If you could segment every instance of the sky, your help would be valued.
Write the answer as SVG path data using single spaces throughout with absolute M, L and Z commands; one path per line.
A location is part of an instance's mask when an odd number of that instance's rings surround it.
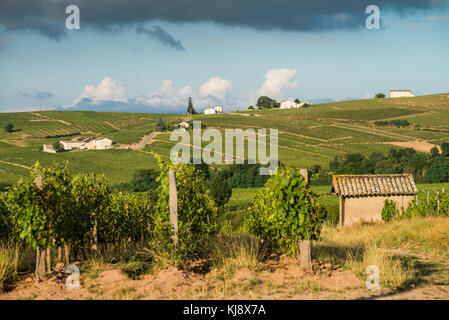
M 197 112 L 221 104 L 225 111 L 242 110 L 255 103 L 260 95 L 267 95 L 278 100 L 293 99 L 316 102 L 329 100 L 366 99 L 379 92 L 387 93 L 391 89 L 410 89 L 416 95 L 449 92 L 449 4 L 447 0 L 377 0 L 372 1 L 296 0 L 172 0 L 132 1 L 0 0 L 0 112 L 9 112 L 52 109 L 145 112 L 158 113 L 185 112 L 190 96 Z M 76 4 L 80 12 L 80 29 L 67 30 L 65 7 Z M 365 23 L 371 12 L 366 13 L 366 6 L 376 4 L 380 13 L 380 29 L 367 29 Z

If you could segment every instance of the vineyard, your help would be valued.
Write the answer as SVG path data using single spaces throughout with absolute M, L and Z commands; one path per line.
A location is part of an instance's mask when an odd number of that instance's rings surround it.
M 338 229 L 339 198 L 329 194 L 330 185 L 307 185 L 296 169 L 319 165 L 327 170 L 333 157 L 357 152 L 369 157 L 374 151 L 385 155 L 391 148 L 402 150 L 397 143 L 440 145 L 449 140 L 448 116 L 449 100 L 446 94 L 410 98 L 352 101 L 322 104 L 300 109 L 248 111 L 219 115 L 193 115 L 208 128 L 217 128 L 223 135 L 226 128 L 275 128 L 279 130 L 279 160 L 285 166 L 268 180 L 252 180 L 242 173 L 229 171 L 218 180 L 207 177 L 195 166 L 170 164 L 169 151 L 176 141 L 170 141 L 170 132 L 161 132 L 141 150 L 112 149 L 108 150 L 63 152 L 56 154 L 42 153 L 42 145 L 79 135 L 105 136 L 120 144 L 132 144 L 154 131 L 159 118 L 171 125 L 187 116 L 171 114 L 167 115 L 55 111 L 0 114 L 0 125 L 15 124 L 13 132 L 0 132 L 0 260 L 1 299 L 180 299 L 272 299 L 425 298 L 446 297 L 449 292 L 448 260 L 449 200 L 449 184 L 418 184 L 419 194 L 406 212 L 387 203 L 384 208 L 384 223 L 362 225 L 342 230 Z M 131 184 L 142 169 L 157 175 L 154 189 L 139 192 L 123 191 L 120 186 Z M 371 263 L 379 266 L 382 275 L 380 292 L 369 292 L 364 285 L 364 268 Z M 176 171 L 178 220 L 176 236 L 170 217 L 170 195 L 169 170 Z M 80 270 L 81 289 L 67 291 L 65 267 L 73 265 Z M 310 268 L 304 268 L 300 254 L 307 243 L 311 244 Z M 233 186 L 232 192 L 221 189 L 227 195 L 217 194 L 217 187 L 225 181 Z M 211 174 L 227 171 L 225 167 L 211 166 Z M 397 119 L 407 120 L 408 126 L 395 126 Z

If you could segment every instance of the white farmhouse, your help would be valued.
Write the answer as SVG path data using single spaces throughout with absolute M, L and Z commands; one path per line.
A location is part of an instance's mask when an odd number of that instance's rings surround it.
M 217 106 L 213 108 L 208 108 L 204 110 L 204 114 L 206 115 L 215 114 L 222 114 L 223 112 L 223 108 L 221 106 Z
M 91 150 L 103 150 L 107 149 L 112 148 L 112 140 L 111 140 L 107 138 L 90 138 L 85 140 L 85 148 Z
M 64 150 L 82 149 L 101 150 L 108 149 L 112 148 L 112 140 L 107 138 L 89 137 L 79 137 L 69 141 L 60 141 L 61 145 L 63 146 Z
M 53 153 L 57 153 L 52 144 L 44 144 L 43 146 L 43 150 L 44 152 Z
M 299 108 L 300 106 L 300 104 L 293 102 L 295 101 L 289 100 L 284 100 L 280 102 L 280 109 L 284 109 Z
M 85 143 L 86 142 L 82 141 L 73 140 L 71 141 L 60 141 L 60 144 L 63 146 L 64 150 L 80 149 Z
M 205 115 L 216 114 L 216 111 L 212 108 L 208 108 L 204 110 L 204 113 Z
M 414 96 L 411 92 L 411 90 L 390 90 L 390 98 L 405 97 L 414 97 Z

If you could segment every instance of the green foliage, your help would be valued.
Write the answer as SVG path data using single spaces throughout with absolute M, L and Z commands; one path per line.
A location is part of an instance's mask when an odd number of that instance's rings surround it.
M 232 188 L 243 188 L 260 187 L 264 186 L 265 182 L 268 180 L 269 176 L 265 175 L 260 175 L 260 164 L 246 164 L 234 164 L 224 167 L 220 174 L 227 181 L 228 185 Z
M 440 154 L 440 152 L 437 147 L 433 147 L 430 151 L 431 157 L 434 158 L 438 157 Z
M 13 124 L 7 124 L 5 127 L 5 131 L 6 133 L 10 133 L 13 132 L 13 126 L 14 128 Z
M 251 104 L 248 108 L 248 110 L 254 110 L 254 108 Z
M 156 127 L 158 131 L 165 131 L 167 129 L 167 125 L 165 123 L 162 118 L 158 118 L 157 122 Z
M 18 185 L 13 188 L 12 195 L 13 209 L 15 213 L 15 217 L 20 233 L 20 237 L 34 248 L 41 247 L 49 247 L 59 244 L 63 241 L 65 220 L 71 212 L 71 176 L 67 168 L 67 164 L 61 164 L 51 168 L 43 168 L 37 163 L 32 167 L 31 174 L 31 179 L 27 181 L 21 181 Z M 41 176 L 41 187 L 36 186 L 34 179 Z
M 375 98 L 379 99 L 380 98 L 385 98 L 385 94 L 381 93 L 377 93 L 375 96 Z
M 217 214 L 217 210 L 214 201 L 205 185 L 203 176 L 191 165 L 165 163 L 159 155 L 152 153 L 159 161 L 161 174 L 158 180 L 161 184 L 158 190 L 159 196 L 155 209 L 154 228 L 154 237 L 165 251 L 169 252 L 176 261 L 181 265 L 186 260 L 200 257 L 203 250 L 205 241 L 219 230 L 216 222 Z M 169 183 L 168 174 L 169 170 L 176 170 L 177 193 L 178 199 L 178 236 L 179 242 L 176 249 L 172 242 L 173 231 L 170 223 L 169 214 Z
M 388 222 L 392 221 L 395 217 L 399 216 L 399 211 L 397 207 L 395 202 L 392 200 L 386 199 L 384 202 L 384 206 L 382 210 L 381 216 L 383 221 Z
M 45 136 L 45 138 L 59 138 L 70 137 L 80 135 L 82 134 L 79 132 L 72 132 L 74 133 L 65 134 L 49 135 Z
M 58 140 L 57 142 L 53 143 L 53 148 L 56 152 L 60 152 L 64 151 L 64 149 L 62 145 Z
M 101 243 L 121 245 L 131 242 L 147 241 L 151 239 L 152 233 L 152 213 L 154 202 L 145 194 L 125 194 L 121 192 L 112 192 L 106 197 L 104 210 L 101 210 L 97 216 L 98 241 Z
M 359 153 L 348 154 L 342 157 L 335 157 L 329 164 L 330 170 L 338 174 L 390 174 L 409 173 L 413 175 L 415 180 L 419 181 L 424 178 L 424 174 L 429 175 L 426 170 L 429 166 L 429 164 L 436 160 L 424 153 L 417 153 L 414 149 L 408 148 L 403 149 L 390 149 L 390 152 L 386 155 L 374 152 L 368 158 Z
M 441 145 L 442 155 L 445 157 L 449 157 L 449 142 L 443 142 Z
M 440 183 L 449 181 L 449 160 L 448 160 L 444 158 L 436 158 L 432 163 L 428 169 L 426 170 L 425 175 L 423 181 L 427 183 Z
M 319 238 L 323 222 L 326 216 L 326 212 L 319 203 L 316 196 L 312 192 L 305 182 L 300 173 L 290 168 L 279 168 L 276 173 L 267 182 L 261 192 L 254 197 L 252 206 L 248 210 L 245 224 L 250 232 L 256 235 L 273 242 L 274 247 L 283 251 L 289 254 L 296 254 L 298 240 L 311 240 Z
M 191 115 L 193 114 L 197 114 L 197 113 L 194 108 L 193 105 L 191 96 L 190 98 L 189 96 L 188 103 L 187 113 Z
M 221 177 L 222 176 L 217 174 L 213 176 L 210 187 L 211 195 L 214 199 L 217 206 L 219 207 L 223 207 L 229 200 L 232 195 L 232 189 L 228 184 L 226 180 Z
M 15 232 L 15 228 L 13 216 L 10 209 L 9 194 L 3 191 L 0 195 L 0 241 L 4 241 L 4 242 L 12 240 L 17 238 L 17 233 Z
M 396 120 L 384 121 L 375 121 L 375 125 L 378 126 L 388 126 L 405 127 L 410 126 L 410 124 L 407 120 L 403 120 L 395 119 Z
M 135 192 L 143 192 L 151 190 L 155 190 L 160 184 L 156 181 L 160 173 L 153 169 L 142 169 L 136 171 L 130 184 L 126 184 L 123 188 Z
M 256 105 L 259 109 L 266 108 L 279 108 L 279 103 L 275 100 L 269 97 L 265 96 L 260 96 L 257 101 Z

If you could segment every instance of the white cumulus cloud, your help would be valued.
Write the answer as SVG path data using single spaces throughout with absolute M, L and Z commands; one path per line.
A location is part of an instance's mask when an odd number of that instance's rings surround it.
M 233 89 L 232 81 L 218 77 L 212 77 L 199 88 L 199 95 L 202 97 L 212 96 L 221 101 L 224 101 L 229 91 Z
M 87 85 L 84 89 L 80 96 L 73 102 L 73 106 L 85 98 L 87 98 L 95 102 L 108 100 L 113 101 L 127 101 L 124 97 L 125 90 L 125 86 L 110 77 L 106 76 L 96 87 L 93 85 Z
M 282 92 L 284 88 L 290 89 L 294 88 L 299 84 L 292 80 L 298 73 L 296 69 L 291 69 L 281 68 L 279 69 L 272 69 L 268 71 L 265 75 L 265 80 L 258 92 L 259 95 L 263 95 L 268 96 L 275 98 L 282 98 Z

